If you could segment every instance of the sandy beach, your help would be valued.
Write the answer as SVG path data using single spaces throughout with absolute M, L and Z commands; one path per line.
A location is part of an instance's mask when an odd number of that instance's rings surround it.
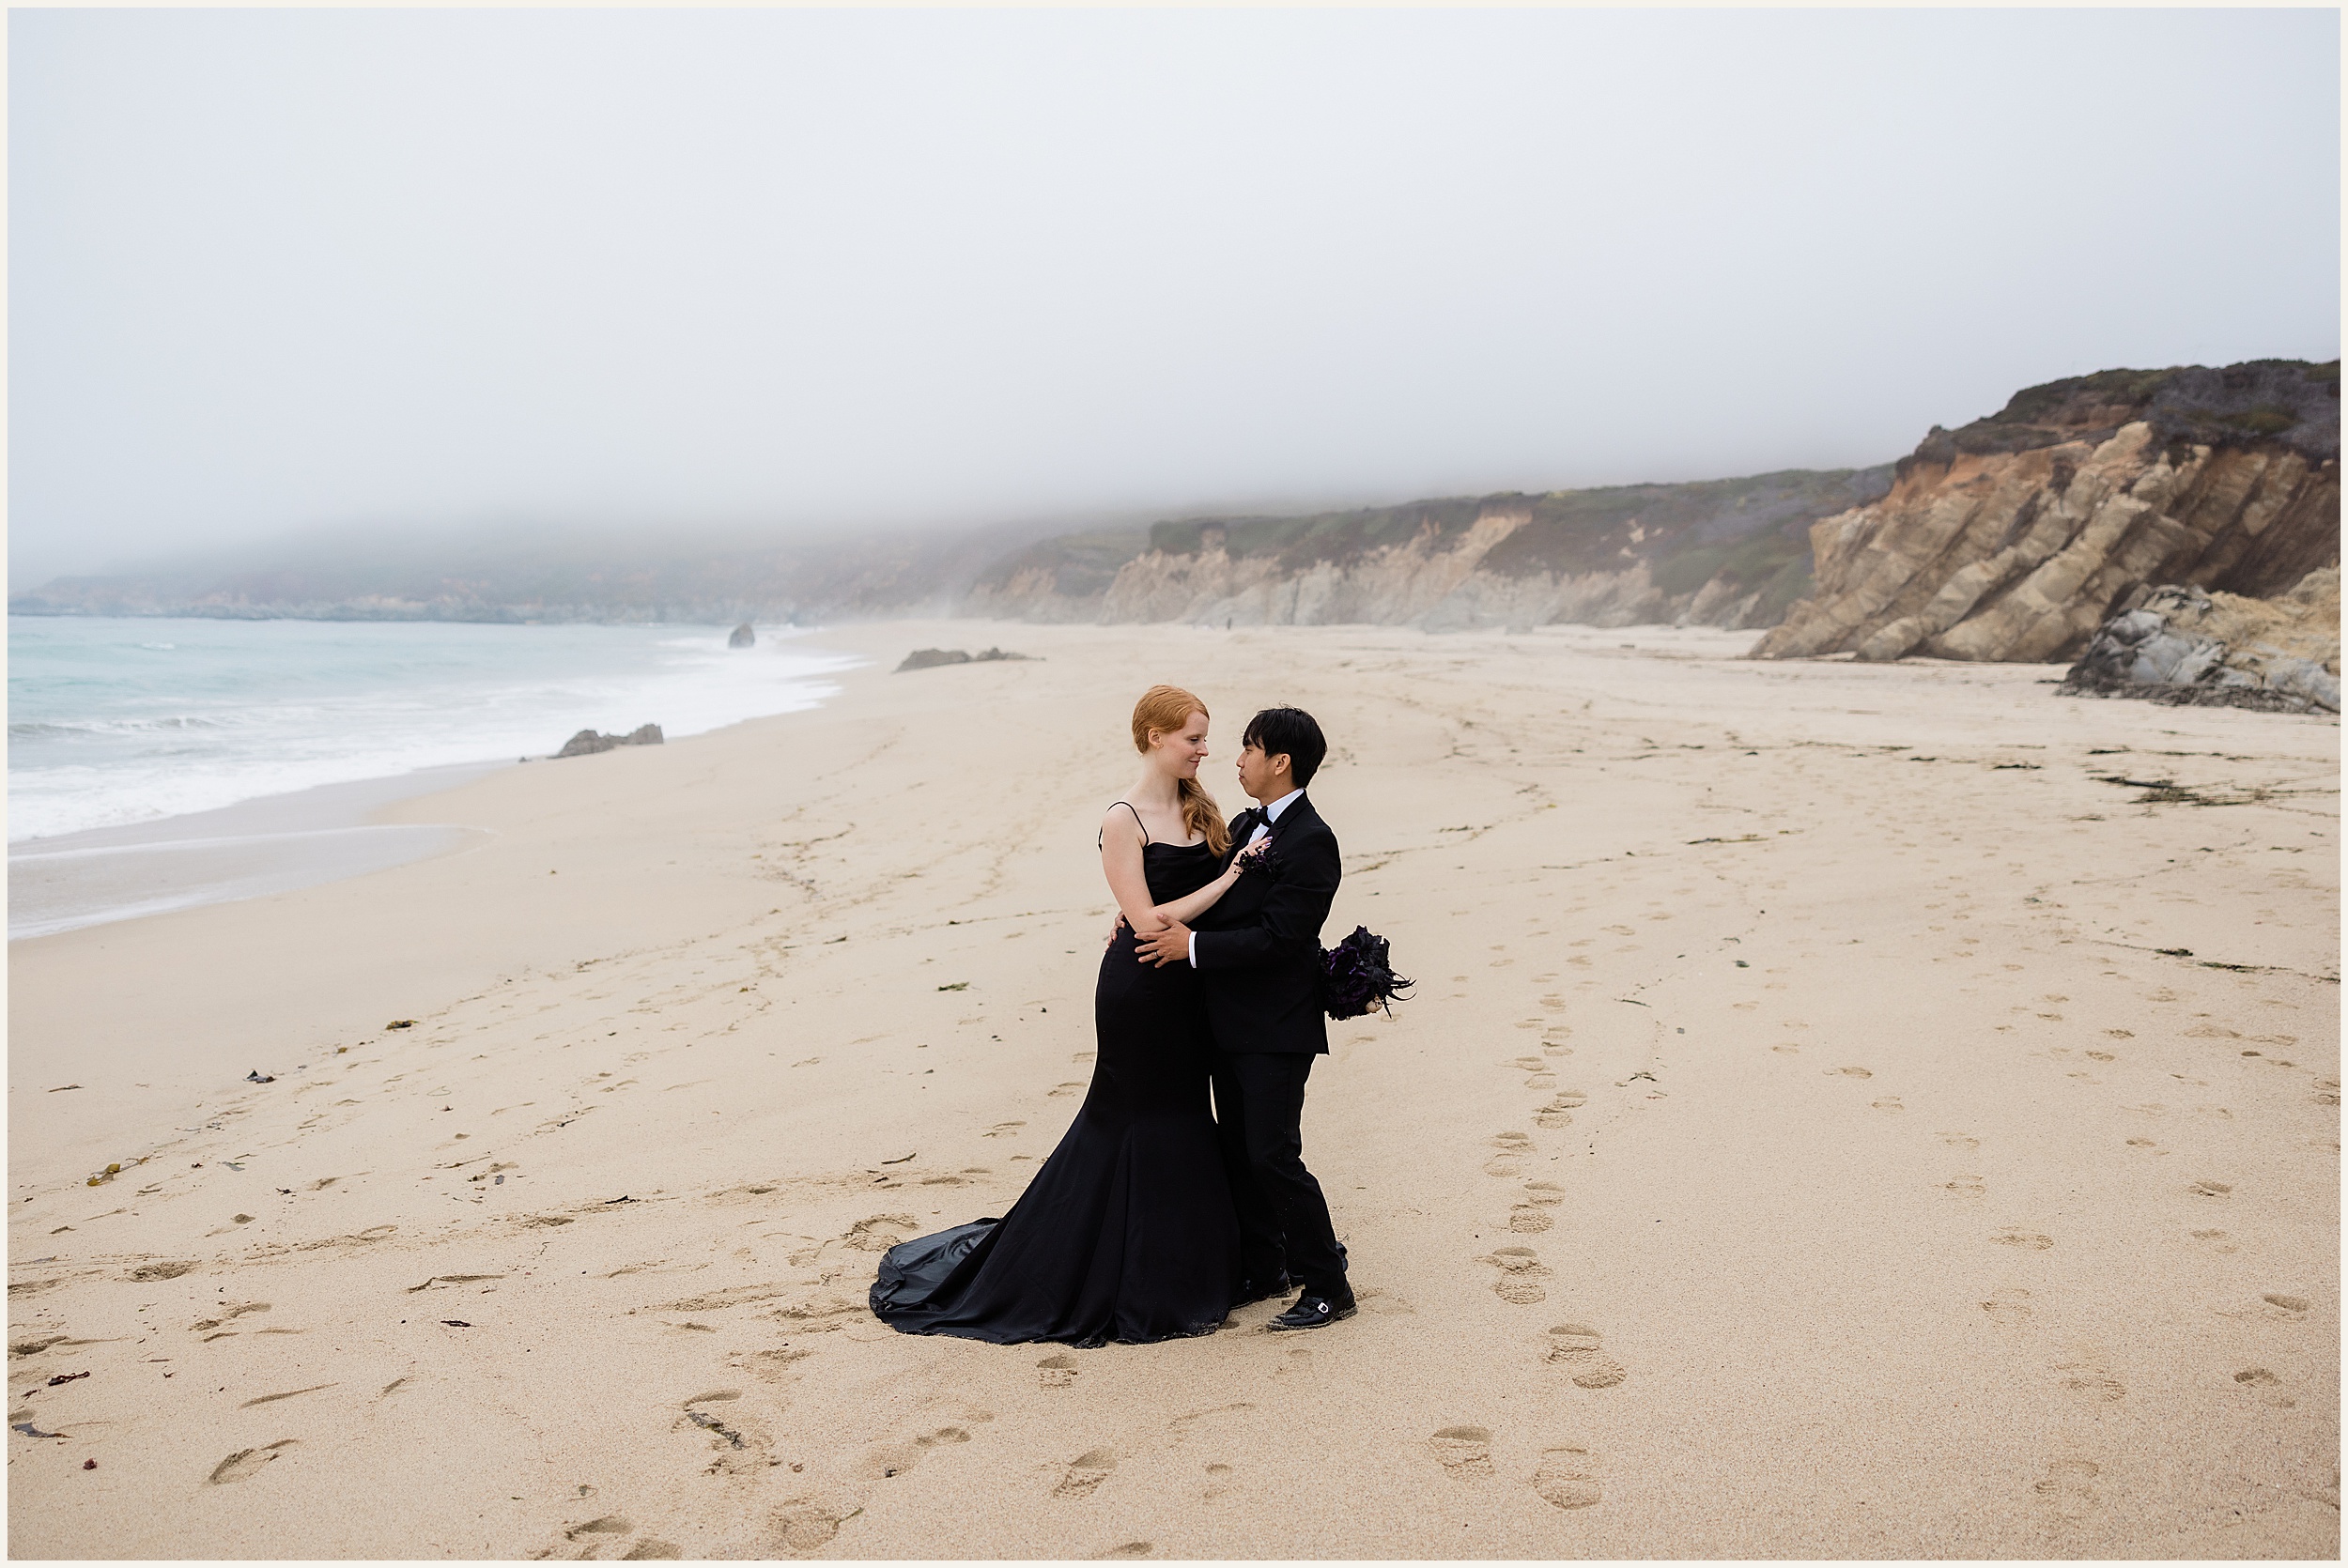
M 2314 1557 L 2339 1553 L 2339 725 L 2308 717 L 2057 698 L 2053 666 L 1742 662 L 1752 633 L 1040 626 L 955 622 L 827 629 L 822 644 L 869 658 L 824 706 L 654 747 L 514 768 L 385 809 L 379 822 L 468 828 L 451 853 L 322 885 L 20 942 L 10 948 L 10 1552 L 19 1557 Z M 1335 745 L 1312 794 L 1347 852 L 1328 941 L 1367 923 L 1420 985 L 1396 1017 L 1336 1025 L 1307 1098 L 1305 1157 L 1326 1187 L 1364 1312 L 1310 1335 L 1267 1334 L 1268 1301 L 1206 1339 L 1083 1351 L 897 1335 L 863 1307 L 881 1249 L 1011 1204 L 1074 1114 L 1094 1051 L 1089 996 L 1110 913 L 1092 826 L 1137 770 L 1123 731 L 1135 695 L 1164 679 L 1215 704 L 1211 785 L 1230 811 L 1239 727 L 1259 705 L 1309 707 Z M 994 643 L 1039 657 L 893 674 L 908 649 Z

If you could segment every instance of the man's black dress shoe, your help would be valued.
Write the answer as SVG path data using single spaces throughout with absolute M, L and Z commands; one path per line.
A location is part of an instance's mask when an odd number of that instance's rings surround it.
M 1350 1293 L 1339 1301 L 1308 1293 L 1302 1294 L 1291 1307 L 1272 1320 L 1267 1327 L 1273 1331 L 1281 1331 L 1314 1329 L 1354 1315 L 1357 1309 L 1354 1299 Z
M 1246 1306 L 1285 1294 L 1299 1287 L 1297 1283 L 1284 1272 L 1269 1283 L 1259 1284 L 1251 1280 L 1243 1283 L 1236 1306 Z

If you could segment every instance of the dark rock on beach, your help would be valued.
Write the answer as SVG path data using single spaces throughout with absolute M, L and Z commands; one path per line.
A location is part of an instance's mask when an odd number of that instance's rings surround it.
M 583 730 L 572 737 L 555 755 L 558 759 L 600 753 L 626 746 L 655 746 L 663 744 L 664 736 L 658 725 L 649 723 L 624 736 L 601 733 L 592 730 Z
M 2235 706 L 2268 711 L 2339 713 L 2340 706 L 2338 568 L 2311 573 L 2288 592 L 2268 601 L 2204 591 L 2189 585 L 2168 585 L 2134 593 L 2100 626 L 2062 684 L 2063 694 L 2134 697 L 2177 705 Z
M 991 647 L 974 655 L 963 650 L 923 649 L 910 653 L 894 672 L 900 672 L 946 666 L 978 662 L 1018 661 L 1029 660 L 1033 656 Z
M 754 629 L 750 623 L 745 622 L 736 625 L 729 636 L 728 643 L 729 649 L 738 649 L 754 647 L 756 640 Z

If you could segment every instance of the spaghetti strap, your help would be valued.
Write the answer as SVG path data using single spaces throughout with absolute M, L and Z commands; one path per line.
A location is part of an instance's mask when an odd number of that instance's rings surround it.
M 1117 805 L 1124 805 L 1134 815 L 1135 821 L 1144 833 L 1145 848 L 1152 842 L 1146 825 L 1140 818 L 1137 810 L 1128 802 L 1120 800 L 1112 803 L 1112 808 Z M 1096 835 L 1096 847 L 1098 847 L 1103 837 L 1102 835 Z

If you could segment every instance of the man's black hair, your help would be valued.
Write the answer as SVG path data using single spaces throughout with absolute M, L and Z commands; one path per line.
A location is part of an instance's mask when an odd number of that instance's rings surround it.
M 1307 785 L 1327 754 L 1327 743 L 1319 725 L 1309 714 L 1293 706 L 1263 709 L 1249 721 L 1242 735 L 1243 746 L 1257 746 L 1267 758 L 1287 754 L 1290 758 L 1292 777 L 1298 789 Z

